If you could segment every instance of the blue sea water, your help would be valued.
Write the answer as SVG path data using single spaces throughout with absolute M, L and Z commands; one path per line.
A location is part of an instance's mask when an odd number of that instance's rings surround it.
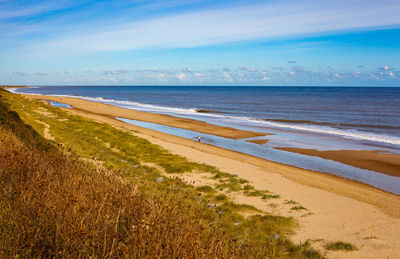
M 241 87 L 156 86 L 45 86 L 41 87 L 18 90 L 23 92 L 53 95 L 64 95 L 85 97 L 98 101 L 112 103 L 116 105 L 142 110 L 186 116 L 195 116 L 217 120 L 231 119 L 244 124 L 252 124 L 257 123 L 261 126 L 275 128 L 283 128 L 308 132 L 338 135 L 350 138 L 400 145 L 400 88 L 370 87 Z
M 270 160 L 316 171 L 329 173 L 360 181 L 400 195 L 400 177 L 393 177 L 327 160 L 278 150 L 274 147 L 288 147 L 311 148 L 322 150 L 379 150 L 400 154 L 400 88 L 368 87 L 223 87 L 173 86 L 44 86 L 24 89 L 15 89 L 16 92 L 51 95 L 72 96 L 93 101 L 106 103 L 126 108 L 201 120 L 209 123 L 236 128 L 274 134 L 251 139 L 268 139 L 268 143 L 261 145 L 245 142 L 250 139 L 231 140 L 205 135 L 203 142 L 253 155 Z M 127 121 L 137 125 L 192 139 L 196 132 L 192 133 L 155 124 Z

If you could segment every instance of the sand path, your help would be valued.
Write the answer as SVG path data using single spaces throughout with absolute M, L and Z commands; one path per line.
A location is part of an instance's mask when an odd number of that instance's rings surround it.
M 44 136 L 46 139 L 54 141 L 55 139 L 50 133 L 49 131 L 50 127 L 48 124 L 42 121 L 38 120 L 36 120 L 36 122 L 41 124 L 44 125 L 45 129 L 44 127 Z

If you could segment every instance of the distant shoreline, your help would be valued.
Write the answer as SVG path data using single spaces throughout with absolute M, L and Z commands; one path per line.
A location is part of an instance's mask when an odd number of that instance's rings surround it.
M 6 89 L 13 88 L 30 88 L 30 86 L 22 85 L 0 85 L 0 88 Z

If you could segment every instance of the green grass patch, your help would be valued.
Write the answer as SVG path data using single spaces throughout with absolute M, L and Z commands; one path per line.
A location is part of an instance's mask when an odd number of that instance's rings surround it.
M 269 203 L 268 206 L 272 208 L 278 208 L 279 206 L 279 204 L 275 203 Z
M 244 191 L 250 191 L 254 190 L 254 187 L 248 184 L 246 184 L 243 188 Z
M 280 197 L 281 196 L 277 194 L 267 193 L 265 194 L 263 194 L 262 199 L 279 199 Z
M 341 241 L 337 241 L 335 242 L 331 242 L 326 244 L 325 247 L 328 250 L 339 251 L 357 251 L 358 249 L 356 246 L 350 243 L 345 242 Z
M 214 199 L 215 201 L 220 202 L 229 200 L 228 196 L 227 196 L 223 194 L 219 194 L 215 196 Z
M 213 187 L 206 185 L 197 187 L 196 186 L 196 190 L 201 192 L 210 193 L 215 193 L 216 191 Z
M 256 191 L 247 192 L 243 193 L 247 196 L 252 197 L 263 197 L 263 195 L 264 195 L 262 191 L 254 190 Z
M 292 207 L 291 210 L 299 211 L 302 210 L 308 210 L 306 208 L 300 205 L 299 205 Z
M 375 236 L 367 236 L 369 237 L 365 237 L 362 239 L 366 240 L 375 239 L 379 239 Z
M 251 205 L 245 204 L 237 204 L 229 201 L 217 207 L 221 210 L 227 212 L 237 211 L 244 212 L 252 212 L 261 213 L 262 211 Z

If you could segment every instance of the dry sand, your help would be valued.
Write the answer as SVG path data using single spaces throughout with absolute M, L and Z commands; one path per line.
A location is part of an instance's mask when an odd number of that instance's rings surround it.
M 105 107 L 97 103 L 58 97 L 31 96 L 31 98 L 52 100 L 71 105 L 75 109 L 63 109 L 75 114 L 80 115 L 130 131 L 134 134 L 147 139 L 153 143 L 159 145 L 173 153 L 184 156 L 193 161 L 209 164 L 215 166 L 228 173 L 236 174 L 241 178 L 248 180 L 256 189 L 267 190 L 278 194 L 282 197 L 274 203 L 274 212 L 286 216 L 292 216 L 299 220 L 301 227 L 293 237 L 295 242 L 304 242 L 309 239 L 314 240 L 313 245 L 318 248 L 322 247 L 324 243 L 331 241 L 341 241 L 350 242 L 358 246 L 359 251 L 351 252 L 337 252 L 327 251 L 327 256 L 331 258 L 399 258 L 400 252 L 400 241 L 399 237 L 400 223 L 400 197 L 374 188 L 370 186 L 337 177 L 301 169 L 264 160 L 259 158 L 159 132 L 124 123 L 113 118 L 113 116 L 124 117 L 129 114 L 133 120 L 135 114 L 141 118 L 146 115 L 142 113 L 132 113 L 119 108 L 112 110 L 110 106 Z M 299 213 L 289 210 L 284 205 L 287 200 L 294 200 L 308 209 L 308 213 Z M 151 120 L 156 123 L 164 122 L 171 117 L 155 116 Z M 201 181 L 202 177 L 191 174 L 191 179 Z M 238 202 L 245 201 L 240 197 L 235 197 Z M 267 205 L 260 203 L 259 208 Z M 175 123 L 170 126 L 179 127 Z M 201 124 L 207 128 L 212 126 Z M 209 132 L 210 128 L 204 130 Z M 188 121 L 182 124 L 187 125 Z
M 281 148 L 277 147 L 276 149 L 308 155 L 321 157 L 327 159 L 336 161 L 347 164 L 364 169 L 371 170 L 384 173 L 393 176 L 400 177 L 400 154 L 394 154 L 382 153 L 382 151 L 356 150 L 335 150 L 321 151 L 313 149 L 306 149 L 286 147 Z

